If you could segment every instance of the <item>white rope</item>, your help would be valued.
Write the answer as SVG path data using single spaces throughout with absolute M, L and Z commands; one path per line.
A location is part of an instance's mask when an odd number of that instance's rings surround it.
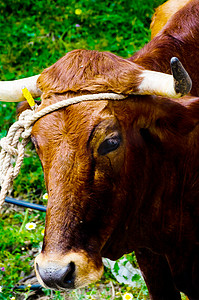
M 17 176 L 20 170 L 23 161 L 25 149 L 31 135 L 33 124 L 39 119 L 45 115 L 64 107 L 84 101 L 109 100 L 122 100 L 126 98 L 125 96 L 112 93 L 99 93 L 101 94 L 85 95 L 67 99 L 48 106 L 41 110 L 37 112 L 29 109 L 21 113 L 19 120 L 14 123 L 10 128 L 6 137 L 2 138 L 0 141 L 0 145 L 2 148 L 0 154 L 0 184 L 1 188 L 0 195 L 0 210 L 2 206 L 5 198 L 7 194 L 13 183 L 13 181 Z

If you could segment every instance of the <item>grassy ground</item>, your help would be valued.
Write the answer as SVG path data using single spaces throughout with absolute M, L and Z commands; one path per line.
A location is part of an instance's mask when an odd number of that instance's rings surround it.
M 124 57 L 129 57 L 146 43 L 150 38 L 149 26 L 154 7 L 158 6 L 164 0 L 142 0 L 138 1 L 122 0 L 115 1 L 107 0 L 100 1 L 94 0 L 65 1 L 61 0 L 54 1 L 46 0 L 37 1 L 29 0 L 0 0 L 0 80 L 12 80 L 38 74 L 46 67 L 53 63 L 67 52 L 77 48 L 95 49 L 102 51 L 110 51 Z M 110 271 L 106 269 L 105 274 L 100 282 L 83 289 L 64 294 L 44 289 L 33 291 L 31 286 L 36 284 L 33 271 L 33 260 L 41 247 L 44 226 L 45 214 L 8 205 L 3 208 L 0 224 L 0 285 L 3 289 L 0 293 L 0 300 L 9 299 L 75 299 L 121 299 L 125 292 L 130 292 L 137 299 L 149 299 L 147 290 L 141 278 L 134 278 L 134 288 L 127 285 L 117 283 Z M 45 188 L 41 166 L 33 147 L 29 143 L 23 166 L 10 192 L 11 196 L 26 199 L 35 203 L 46 204 L 42 197 L 45 192 Z M 6 131 L 15 118 L 16 104 L 0 103 L 0 138 L 6 135 Z M 36 229 L 28 230 L 25 226 L 32 221 L 36 225 Z M 16 288 L 17 284 L 21 285 L 25 290 Z M 134 258 L 126 257 L 131 261 L 135 263 Z

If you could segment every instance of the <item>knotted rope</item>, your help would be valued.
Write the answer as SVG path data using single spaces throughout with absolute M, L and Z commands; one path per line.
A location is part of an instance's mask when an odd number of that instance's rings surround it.
M 19 120 L 14 123 L 10 128 L 6 137 L 2 138 L 0 141 L 0 145 L 2 148 L 0 154 L 0 184 L 1 188 L 0 195 L 0 210 L 8 191 L 11 187 L 20 170 L 23 160 L 25 151 L 25 147 L 29 141 L 34 123 L 39 119 L 45 115 L 64 107 L 84 101 L 109 100 L 121 100 L 126 98 L 125 96 L 112 93 L 101 93 L 99 94 L 85 95 L 67 99 L 48 106 L 43 109 L 39 111 L 28 109 L 21 113 Z

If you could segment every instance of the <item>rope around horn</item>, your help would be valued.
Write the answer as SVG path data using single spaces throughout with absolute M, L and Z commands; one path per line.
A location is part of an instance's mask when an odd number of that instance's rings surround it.
M 2 148 L 0 154 L 0 184 L 1 188 L 0 195 L 0 210 L 4 202 L 6 196 L 13 183 L 13 181 L 17 176 L 20 170 L 23 160 L 25 151 L 25 147 L 27 144 L 31 135 L 33 124 L 39 119 L 45 115 L 64 107 L 84 101 L 103 100 L 122 100 L 126 98 L 125 96 L 112 93 L 101 93 L 99 94 L 85 95 L 67 99 L 48 106 L 41 110 L 37 112 L 33 111 L 35 110 L 28 109 L 21 113 L 19 120 L 14 123 L 10 128 L 6 137 L 2 138 L 0 141 L 0 145 Z

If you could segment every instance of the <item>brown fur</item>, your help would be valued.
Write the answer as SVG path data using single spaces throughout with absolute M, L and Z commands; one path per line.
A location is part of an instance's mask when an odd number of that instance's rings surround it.
M 137 90 L 137 88 L 141 81 L 139 78 L 143 68 L 135 64 L 117 56 L 111 53 L 86 50 L 75 50 L 68 53 L 53 65 L 43 71 L 38 81 L 38 86 L 44 93 L 43 97 L 47 97 L 54 93 L 62 94 L 67 92 L 72 93 L 78 92 L 83 93 L 116 92 L 117 93 L 128 94 Z
M 150 24 L 151 32 L 151 38 L 154 38 L 160 31 L 165 25 L 171 17 L 185 5 L 192 0 L 169 0 L 157 8 L 154 15 L 153 14 L 151 25 Z

